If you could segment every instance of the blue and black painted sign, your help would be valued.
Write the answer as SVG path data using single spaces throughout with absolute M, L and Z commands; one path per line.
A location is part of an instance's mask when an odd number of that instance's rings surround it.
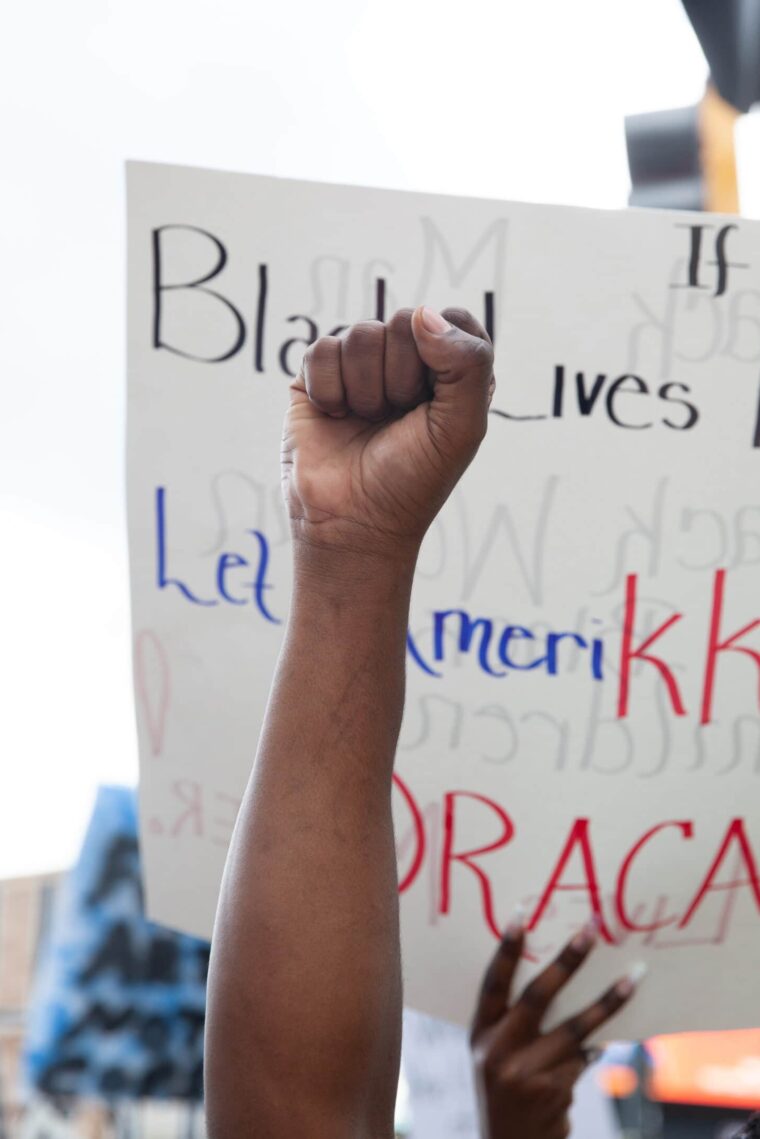
M 96 1096 L 108 1099 L 165 1097 L 198 1100 L 202 1097 L 202 1054 L 209 944 L 163 928 L 145 920 L 139 859 L 135 796 L 129 788 L 101 788 L 78 862 L 62 884 L 48 943 L 43 949 L 29 1021 L 25 1064 L 30 1083 L 38 1090 L 52 1097 Z

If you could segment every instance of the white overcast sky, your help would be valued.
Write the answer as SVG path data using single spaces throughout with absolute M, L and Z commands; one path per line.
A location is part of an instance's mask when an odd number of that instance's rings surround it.
M 0 415 L 0 684 L 0 876 L 62 867 L 74 858 L 98 782 L 135 782 L 137 770 L 132 704 L 124 498 L 125 306 L 124 160 L 137 158 L 359 184 L 606 207 L 624 206 L 628 189 L 623 127 L 625 114 L 693 103 L 701 96 L 707 67 L 678 0 L 437 0 L 288 0 L 38 0 L 8 9 L 0 49 L 2 255 L 0 272 L 3 400 Z

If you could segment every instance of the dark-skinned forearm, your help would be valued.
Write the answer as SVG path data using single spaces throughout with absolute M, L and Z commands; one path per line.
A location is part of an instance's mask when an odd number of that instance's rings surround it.
M 253 771 L 230 852 L 217 922 L 210 980 L 208 1054 L 209 1115 L 213 1139 L 291 1136 L 342 1139 L 336 1128 L 336 1104 L 348 1138 L 382 1139 L 391 1133 L 399 1048 L 401 1006 L 396 868 L 390 805 L 392 768 L 403 706 L 405 641 L 414 558 L 387 562 L 297 547 L 295 583 L 289 623 Z M 223 1103 L 215 1094 L 219 1066 L 225 1066 Z M 246 1081 L 246 1095 L 235 1095 L 235 1081 Z M 247 1103 L 248 1118 L 237 1117 L 238 1104 Z

